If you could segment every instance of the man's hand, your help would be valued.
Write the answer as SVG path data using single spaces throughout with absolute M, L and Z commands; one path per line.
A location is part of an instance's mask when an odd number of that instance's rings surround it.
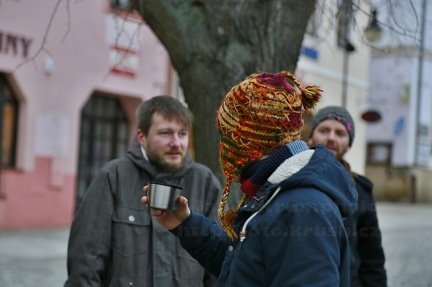
M 175 228 L 181 224 L 191 213 L 188 205 L 188 201 L 186 197 L 180 196 L 178 199 L 178 203 L 177 210 L 173 211 L 164 210 L 156 209 L 151 208 L 151 214 L 156 217 L 159 223 L 167 229 L 170 230 Z M 148 205 L 148 198 L 145 194 L 141 200 L 144 204 Z M 143 190 L 146 195 L 149 187 L 148 186 L 144 186 Z

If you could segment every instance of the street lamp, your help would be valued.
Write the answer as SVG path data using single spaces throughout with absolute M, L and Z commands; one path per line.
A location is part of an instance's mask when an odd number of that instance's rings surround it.
M 372 43 L 377 41 L 381 39 L 382 33 L 382 29 L 377 19 L 377 11 L 376 9 L 372 9 L 372 14 L 371 19 L 368 25 L 363 31 L 364 35 L 368 42 Z M 381 115 L 375 110 L 370 110 L 363 113 L 362 117 L 365 121 L 369 122 L 373 122 L 381 120 Z
M 373 9 L 372 12 L 372 16 L 371 20 L 368 25 L 364 30 L 364 34 L 366 38 L 369 42 L 375 42 L 379 40 L 381 38 L 382 34 L 382 29 L 379 24 L 377 18 L 377 13 L 376 9 Z

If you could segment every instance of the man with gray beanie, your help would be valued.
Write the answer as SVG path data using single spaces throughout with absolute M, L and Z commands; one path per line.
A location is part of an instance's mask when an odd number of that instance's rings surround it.
M 387 286 L 387 280 L 386 271 L 384 265 L 385 261 L 385 257 L 381 242 L 381 234 L 378 223 L 374 198 L 372 193 L 373 185 L 371 181 L 365 177 L 351 171 L 350 165 L 343 158 L 347 151 L 348 152 L 353 142 L 355 134 L 355 128 L 353 119 L 347 110 L 338 106 L 330 106 L 320 109 L 311 121 L 310 131 L 308 145 L 312 147 L 321 144 L 325 145 L 329 150 L 333 152 L 338 160 L 347 170 L 351 175 L 355 183 L 358 194 L 358 209 L 354 214 L 343 221 L 350 241 L 351 257 L 351 287 L 364 286 L 373 286 L 380 287 Z

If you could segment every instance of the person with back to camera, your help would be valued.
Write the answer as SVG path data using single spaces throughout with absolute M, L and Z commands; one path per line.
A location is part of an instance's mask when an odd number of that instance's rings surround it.
M 346 170 L 323 145 L 310 150 L 305 142 L 299 140 L 303 122 L 302 112 L 313 107 L 319 101 L 321 90 L 315 86 L 304 87 L 291 73 L 284 71 L 278 73 L 257 73 L 251 75 L 230 90 L 225 97 L 217 113 L 216 124 L 220 137 L 220 163 L 226 178 L 223 195 L 219 207 L 222 228 L 213 224 L 188 205 L 188 198 L 180 196 L 177 212 L 152 209 L 152 213 L 161 225 L 180 238 L 181 245 L 208 270 L 218 277 L 218 286 L 278 286 L 349 286 L 349 243 L 343 224 L 343 218 L 352 214 L 357 207 L 357 195 L 354 184 Z M 225 210 L 232 180 L 239 182 L 244 195 L 236 210 Z M 144 204 L 148 204 L 148 198 L 145 194 L 141 199 Z M 145 193 L 149 186 L 144 186 Z
M 138 129 L 136 137 L 125 156 L 111 161 L 100 170 L 89 187 L 76 215 L 71 228 L 68 249 L 67 262 L 68 278 L 65 285 L 73 287 L 84 286 L 138 286 L 147 287 L 172 286 L 179 287 L 202 286 L 215 286 L 216 278 L 208 273 L 181 247 L 178 239 L 158 224 L 150 214 L 150 209 L 140 203 L 143 186 L 152 181 L 183 187 L 183 194 L 188 197 L 191 207 L 208 217 L 210 221 L 220 224 L 217 214 L 217 207 L 222 191 L 222 185 L 209 168 L 192 160 L 188 152 L 189 138 L 193 117 L 189 110 L 179 101 L 169 96 L 156 96 L 142 103 L 136 111 Z
M 313 118 L 311 123 L 310 134 L 308 142 L 309 146 L 314 146 L 318 144 L 324 144 L 328 149 L 334 153 L 337 158 L 351 175 L 354 180 L 358 194 L 358 208 L 355 213 L 344 221 L 347 233 L 350 240 L 351 252 L 351 287 L 383 287 L 387 286 L 387 279 L 385 267 L 385 256 L 381 241 L 381 233 L 378 222 L 374 197 L 372 192 L 373 188 L 372 182 L 365 177 L 351 171 L 350 164 L 343 159 L 344 155 L 348 152 L 354 140 L 355 130 L 354 122 L 350 114 L 345 108 L 337 106 L 329 106 L 321 109 L 317 113 Z

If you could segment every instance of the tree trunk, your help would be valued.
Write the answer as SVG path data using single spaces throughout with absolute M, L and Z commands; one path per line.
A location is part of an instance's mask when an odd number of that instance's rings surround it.
M 179 76 L 186 100 L 195 117 L 194 133 L 195 160 L 208 166 L 223 180 L 218 154 L 219 148 L 219 136 L 215 128 L 216 113 L 225 95 L 232 87 L 254 72 L 279 72 L 283 70 L 294 72 L 299 55 L 307 22 L 315 7 L 315 0 L 252 0 L 248 1 L 222 0 L 137 0 L 135 6 L 145 21 L 164 45 Z

